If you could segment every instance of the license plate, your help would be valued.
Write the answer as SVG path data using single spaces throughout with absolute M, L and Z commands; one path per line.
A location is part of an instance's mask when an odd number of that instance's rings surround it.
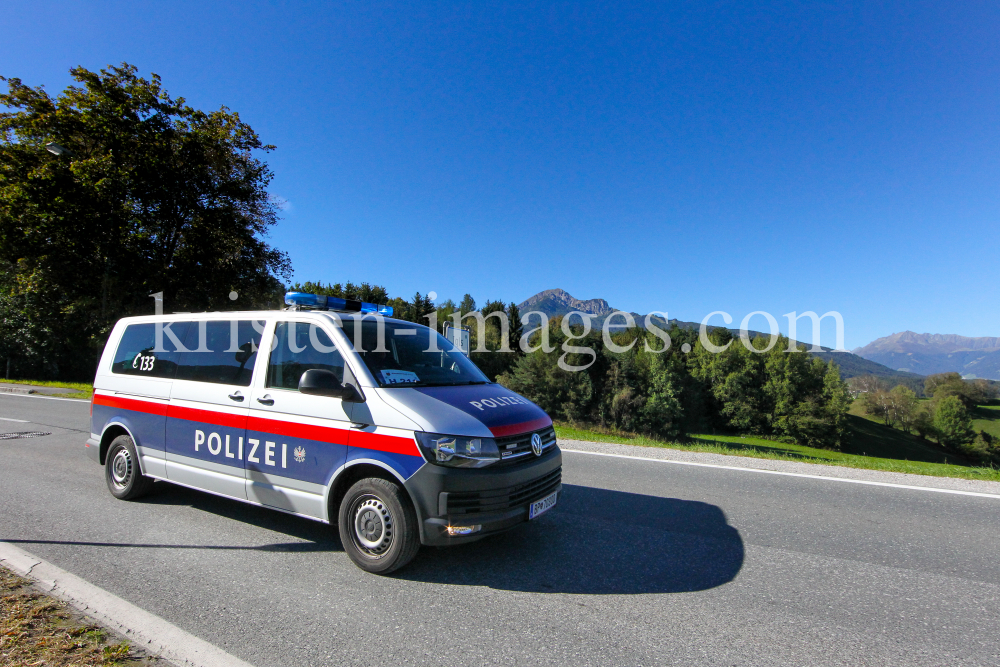
M 544 513 L 556 505 L 558 492 L 555 492 L 550 495 L 542 499 L 531 504 L 529 511 L 529 520 L 537 517 Z

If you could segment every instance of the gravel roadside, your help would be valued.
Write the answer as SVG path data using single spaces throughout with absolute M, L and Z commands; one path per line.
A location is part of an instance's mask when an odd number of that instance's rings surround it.
M 66 387 L 54 387 L 37 385 L 12 383 L 4 382 L 0 384 L 0 392 L 8 393 L 54 395 L 80 393 L 80 390 Z
M 560 439 L 559 444 L 562 449 L 597 453 L 639 457 L 668 461 L 705 464 L 819 476 L 835 478 L 982 493 L 1000 494 L 1000 482 L 910 474 L 790 461 L 773 460 L 662 448 L 568 439 Z

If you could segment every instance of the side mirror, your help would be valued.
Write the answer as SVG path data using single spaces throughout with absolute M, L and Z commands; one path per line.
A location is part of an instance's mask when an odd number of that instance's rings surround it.
M 241 366 L 245 364 L 253 354 L 252 343 L 249 341 L 240 346 L 239 351 L 235 355 L 236 361 L 241 364 Z
M 298 385 L 298 392 L 309 395 L 319 395 L 340 398 L 349 402 L 357 402 L 363 400 L 357 390 L 351 385 L 343 385 L 332 371 L 321 369 L 308 369 L 301 375 Z

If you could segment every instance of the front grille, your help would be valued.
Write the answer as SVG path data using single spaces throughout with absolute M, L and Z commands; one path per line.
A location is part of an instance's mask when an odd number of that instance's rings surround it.
M 452 492 L 447 495 L 447 515 L 466 515 L 499 513 L 522 506 L 545 497 L 558 488 L 561 483 L 561 467 L 535 480 L 510 487 L 479 492 Z
M 544 453 L 556 444 L 555 428 L 551 426 L 541 430 L 512 436 L 496 438 L 496 443 L 501 455 L 501 460 L 492 467 L 501 467 L 515 465 L 535 459 L 531 447 L 531 438 L 534 433 L 538 433 L 541 439 Z

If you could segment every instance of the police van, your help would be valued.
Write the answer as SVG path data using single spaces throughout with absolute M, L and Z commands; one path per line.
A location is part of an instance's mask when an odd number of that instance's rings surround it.
M 115 324 L 95 376 L 87 454 L 104 467 L 109 492 L 123 501 L 140 497 L 155 479 L 337 525 L 344 550 L 357 565 L 371 573 L 388 573 L 410 562 L 422 545 L 464 544 L 538 517 L 555 505 L 561 490 L 561 457 L 551 419 L 534 403 L 491 381 L 453 344 L 428 327 L 391 318 L 392 308 L 330 297 L 289 292 L 286 310 L 231 313 L 180 314 L 125 318 Z

